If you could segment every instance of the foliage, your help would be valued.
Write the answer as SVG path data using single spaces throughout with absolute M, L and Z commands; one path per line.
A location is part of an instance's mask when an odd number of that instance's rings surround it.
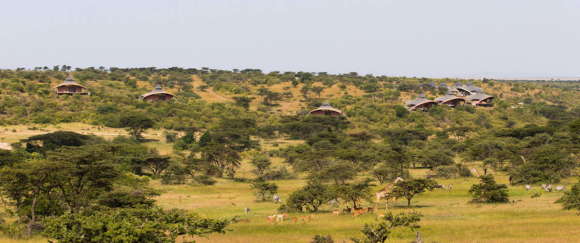
M 575 184 L 574 184 L 570 190 L 565 192 L 563 196 L 555 202 L 562 204 L 563 208 L 566 210 L 576 210 L 580 211 L 580 182 L 579 182 Z
M 352 238 L 353 242 L 358 243 L 384 243 L 389 237 L 392 232 L 395 228 L 405 227 L 414 230 L 420 227 L 417 223 L 419 222 L 422 216 L 421 214 L 415 212 L 407 213 L 409 214 L 402 213 L 395 215 L 390 212 L 380 219 L 378 223 L 370 224 L 365 224 L 362 230 L 363 238 Z
M 278 190 L 278 186 L 274 183 L 269 183 L 265 181 L 260 179 L 257 179 L 252 182 L 250 186 L 255 192 L 258 201 L 267 201 L 267 198 L 272 198 L 272 196 L 276 194 Z
M 429 179 L 412 179 L 408 180 L 402 181 L 396 183 L 391 193 L 395 197 L 404 197 L 407 201 L 407 206 L 410 207 L 411 205 L 411 201 L 415 195 L 425 192 L 433 190 L 437 186 L 437 182 L 433 180 Z
M 146 115 L 141 113 L 136 113 L 132 114 L 123 115 L 120 119 L 120 126 L 125 127 L 134 139 L 138 140 L 142 139 L 142 133 L 146 130 L 153 127 L 156 123 Z
M 90 144 L 101 143 L 103 139 L 93 136 L 85 135 L 73 132 L 65 131 L 58 131 L 54 132 L 45 134 L 32 136 L 28 138 L 21 141 L 26 144 L 26 152 L 33 152 L 46 153 L 44 152 L 55 150 L 63 146 L 80 146 Z
M 315 235 L 311 242 L 309 243 L 334 243 L 334 241 L 330 235 L 325 236 L 321 235 Z
M 543 146 L 536 149 L 531 153 L 527 162 L 513 168 L 510 172 L 513 183 L 521 183 L 532 184 L 541 182 L 550 183 L 557 183 L 563 178 L 570 176 L 573 170 L 577 165 L 570 157 L 568 153 L 561 148 L 556 146 Z
M 363 200 L 372 201 L 372 195 L 371 186 L 372 188 L 371 180 L 367 179 L 362 181 L 345 184 L 336 185 L 332 187 L 332 190 L 335 198 L 341 199 L 349 204 L 351 204 L 353 208 L 360 208 L 360 202 Z
M 333 198 L 329 187 L 320 183 L 319 181 L 310 181 L 307 185 L 300 189 L 290 194 L 287 201 L 287 206 L 295 210 L 300 211 L 306 210 L 310 212 L 317 212 L 320 206 L 327 202 Z
M 61 243 L 95 242 L 157 242 L 174 243 L 179 236 L 204 236 L 213 233 L 224 233 L 229 222 L 228 220 L 215 220 L 203 218 L 195 214 L 186 212 L 181 210 L 172 210 L 166 211 L 156 208 L 149 209 L 117 209 L 105 211 L 99 211 L 80 213 L 68 213 L 61 216 L 48 218 L 45 223 L 44 233 L 49 239 L 57 241 Z
M 508 189 L 506 185 L 502 184 L 497 184 L 493 176 L 491 175 L 485 175 L 480 177 L 480 184 L 474 184 L 469 191 L 473 198 L 472 202 L 481 203 L 505 203 L 509 202 L 508 193 Z

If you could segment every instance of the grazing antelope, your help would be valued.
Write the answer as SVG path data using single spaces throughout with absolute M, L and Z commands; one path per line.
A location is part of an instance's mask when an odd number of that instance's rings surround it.
M 565 187 L 560 185 L 561 186 L 556 186 L 555 190 L 558 191 L 562 191 L 566 188 Z
M 341 211 L 339 210 L 335 210 L 331 212 L 333 213 L 331 214 L 338 215 L 336 216 L 341 215 Z
M 525 185 L 525 189 L 528 191 L 532 189 L 532 186 L 529 185 Z
M 352 213 L 353 216 L 356 217 L 362 215 L 366 213 L 364 209 L 356 209 L 358 210 L 354 210 Z

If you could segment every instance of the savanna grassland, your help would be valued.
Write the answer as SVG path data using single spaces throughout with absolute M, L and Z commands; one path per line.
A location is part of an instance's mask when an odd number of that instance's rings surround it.
M 59 181 L 45 181 L 55 186 L 17 196 L 21 203 L 16 203 L 15 195 L 7 185 L 9 176 L 0 176 L 3 192 L 4 226 L 0 242 L 46 242 L 45 234 L 38 232 L 27 239 L 7 225 L 30 224 L 31 198 L 44 202 L 35 210 L 39 224 L 52 217 L 92 210 L 101 211 L 157 206 L 166 209 L 178 208 L 211 219 L 238 219 L 228 226 L 225 234 L 217 233 L 194 235 L 195 242 L 310 242 L 314 235 L 331 235 L 335 242 L 350 242 L 351 237 L 361 237 L 362 226 L 377 222 L 377 216 L 389 212 L 422 213 L 419 231 L 425 242 L 580 242 L 580 217 L 575 210 L 564 210 L 557 202 L 579 179 L 580 84 L 576 82 L 559 82 L 440 79 L 343 74 L 288 72 L 264 73 L 260 70 L 166 69 L 144 68 L 139 69 L 93 68 L 72 70 L 64 67 L 40 67 L 35 70 L 0 70 L 0 143 L 13 144 L 13 150 L 2 155 L 8 162 L 0 161 L 4 175 L 28 163 L 41 167 L 54 161 L 76 160 L 63 152 L 88 151 L 102 153 L 107 159 L 99 162 L 111 165 L 107 190 L 103 191 L 97 187 L 75 198 L 86 198 L 78 205 L 58 198 L 67 190 L 58 191 Z M 292 207 L 289 202 L 292 195 L 315 180 L 332 192 L 368 181 L 368 192 L 356 196 L 358 206 L 376 208 L 376 212 L 354 217 L 350 214 L 334 215 L 331 211 L 354 206 L 344 194 L 332 194 L 339 203 L 333 206 L 326 198 L 318 211 Z M 409 112 L 404 106 L 405 101 L 423 94 L 430 100 L 447 93 L 443 85 L 473 84 L 496 98 L 492 107 L 474 107 L 467 105 L 454 108 L 440 106 L 427 111 Z M 392 182 L 397 176 L 408 180 L 428 178 L 441 185 L 454 185 L 451 190 L 438 188 L 417 194 L 409 208 L 405 199 L 399 199 L 386 210 L 384 200 L 376 201 L 373 194 Z M 498 183 L 508 185 L 508 203 L 474 203 L 470 190 L 485 169 Z M 57 96 L 52 89 L 67 76 L 69 70 L 78 82 L 89 88 L 91 96 Z M 47 144 L 60 140 L 26 140 L 32 137 L 67 130 L 81 135 L 78 143 L 48 148 Z M 167 102 L 143 102 L 137 98 L 152 89 L 157 83 L 176 96 Z M 328 103 L 344 112 L 343 118 L 314 118 L 306 113 L 323 103 Z M 387 242 L 412 242 L 416 233 L 403 227 L 394 229 Z M 151 122 L 138 137 L 131 138 L 127 115 Z M 257 181 L 277 186 L 264 202 L 260 201 L 251 185 Z M 280 223 L 269 222 L 266 217 L 280 212 L 286 213 L 297 222 L 288 219 Z M 541 189 L 540 184 L 564 185 L 566 190 L 547 192 Z M 118 193 L 129 202 L 110 203 L 110 192 Z M 282 203 L 272 202 L 271 194 L 280 194 Z M 138 192 L 152 192 L 139 199 L 131 199 Z M 154 164 L 151 159 L 163 160 L 163 165 Z M 70 179 L 64 172 L 58 178 Z M 191 238 L 179 235 L 178 241 Z

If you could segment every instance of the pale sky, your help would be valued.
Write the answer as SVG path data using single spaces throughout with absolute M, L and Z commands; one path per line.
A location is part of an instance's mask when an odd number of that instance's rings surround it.
M 364 74 L 442 77 L 580 77 L 580 0 L 307 0 L 49 0 L 0 0 L 0 68 L 47 66 L 66 64 L 75 67 L 101 66 L 132 67 L 150 66 L 165 67 L 206 67 L 222 69 L 245 68 L 258 68 L 268 71 L 302 71 L 344 73 L 353 71 Z

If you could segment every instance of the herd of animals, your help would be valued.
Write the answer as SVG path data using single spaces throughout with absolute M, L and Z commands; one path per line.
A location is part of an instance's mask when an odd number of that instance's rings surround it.
M 278 214 L 268 215 L 266 219 L 268 223 L 273 224 L 281 223 L 287 221 L 294 223 L 307 223 L 316 218 L 315 214 L 312 214 L 304 216 L 291 216 L 286 213 L 280 213 Z M 397 197 L 393 196 L 392 191 L 395 185 L 399 182 L 404 181 L 404 179 L 398 176 L 392 183 L 388 183 L 383 189 L 375 193 L 376 202 L 385 201 L 385 211 L 387 211 L 389 207 L 389 203 L 397 200 Z M 385 216 L 376 210 L 379 207 L 375 207 L 355 208 L 345 207 L 347 208 L 334 210 L 330 213 L 337 216 L 342 215 L 352 215 L 354 218 L 365 214 L 376 214 L 377 219 Z M 561 185 L 543 184 L 539 186 L 545 191 L 548 192 L 565 190 L 565 187 Z M 436 188 L 448 191 L 454 190 L 452 184 L 445 185 L 440 183 Z M 280 203 L 281 199 L 279 195 L 274 195 L 272 199 L 273 203 Z M 529 191 L 534 188 L 530 185 L 524 185 L 525 191 Z M 252 209 L 249 208 L 244 208 L 244 212 L 247 216 Z M 330 204 L 338 206 L 338 201 L 332 200 Z M 472 173 L 476 175 L 480 174 L 476 170 L 472 169 Z M 522 200 L 512 201 L 512 203 L 515 203 Z

